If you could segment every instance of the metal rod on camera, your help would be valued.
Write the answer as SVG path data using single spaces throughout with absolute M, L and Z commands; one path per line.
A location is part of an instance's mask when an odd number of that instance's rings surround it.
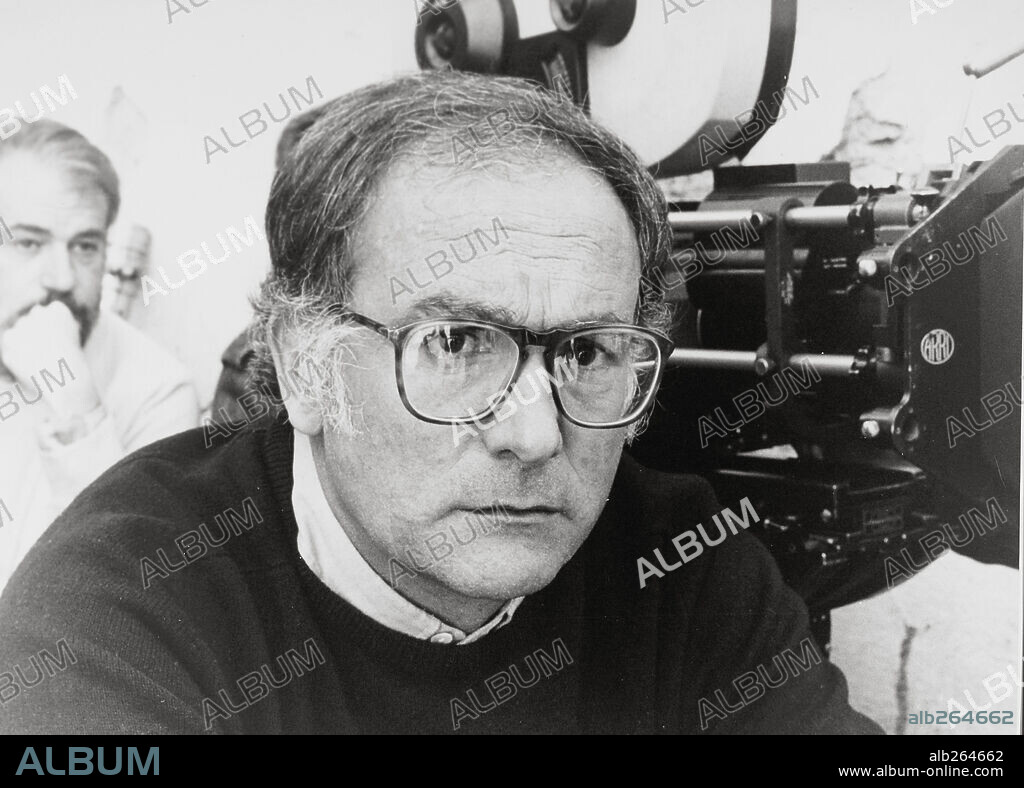
M 713 232 L 724 228 L 741 229 L 748 225 L 757 231 L 774 220 L 771 215 L 759 211 L 731 210 L 720 211 L 676 212 L 669 213 L 669 221 L 673 230 L 677 232 Z M 858 227 L 864 220 L 857 209 L 857 203 L 847 205 L 827 206 L 803 206 L 791 208 L 785 213 L 785 224 L 792 229 L 846 229 Z M 921 217 L 917 215 L 922 210 L 917 204 L 913 195 L 884 195 L 868 209 L 874 213 L 875 219 L 879 224 L 893 224 L 901 226 L 913 226 Z
M 792 228 L 845 228 L 851 226 L 850 216 L 853 205 L 840 205 L 838 206 L 811 206 L 790 208 L 785 215 L 785 224 Z
M 722 210 L 714 211 L 670 212 L 668 218 L 672 229 L 677 232 L 696 232 L 713 231 L 724 228 L 740 229 L 748 225 L 757 231 L 772 219 L 768 215 L 758 211 L 746 210 Z
M 668 361 L 668 367 L 686 367 L 751 372 L 755 372 L 758 357 L 755 351 L 741 351 L 680 348 L 673 351 Z M 810 354 L 803 353 L 790 356 L 788 367 L 802 367 L 805 363 L 823 377 L 848 377 L 856 360 L 854 355 L 838 354 Z
M 668 366 L 674 367 L 678 366 L 753 372 L 758 353 L 752 351 L 735 351 L 680 348 L 673 351 L 668 361 Z
M 731 251 L 719 250 L 720 256 L 716 259 L 710 253 L 706 254 L 697 253 L 697 258 L 706 267 L 717 267 L 721 270 L 756 270 L 762 273 L 765 265 L 763 249 L 740 249 Z M 793 251 L 793 260 L 794 268 L 799 269 L 805 265 L 809 253 L 807 249 L 799 248 Z M 674 253 L 678 255 L 681 249 L 676 249 Z M 684 249 L 693 249 L 693 247 L 680 247 Z
M 715 211 L 670 212 L 668 217 L 672 229 L 677 232 L 709 232 L 725 228 L 740 229 L 748 225 L 757 231 L 772 221 L 772 216 L 761 211 L 747 210 L 721 210 Z M 851 213 L 855 204 L 832 206 L 802 206 L 789 209 L 785 215 L 785 224 L 792 228 L 845 228 L 851 226 Z
M 837 377 L 845 377 L 850 375 L 856 360 L 855 355 L 837 354 L 795 354 L 790 357 L 789 366 L 794 367 L 800 367 L 806 363 L 822 376 Z

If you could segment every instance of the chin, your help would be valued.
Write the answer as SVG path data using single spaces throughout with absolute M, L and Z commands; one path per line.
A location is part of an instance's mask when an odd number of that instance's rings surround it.
M 464 581 L 458 580 L 448 580 L 442 581 L 451 589 L 468 598 L 493 600 L 502 602 L 518 597 L 532 595 L 545 587 L 555 578 L 557 571 L 543 577 L 522 578 L 514 580 L 505 580 L 501 578 L 489 577 L 468 579 Z
M 536 558 L 532 556 L 518 556 L 514 559 L 506 555 L 501 561 L 488 561 L 455 567 L 448 567 L 446 571 L 436 573 L 436 580 L 465 597 L 502 601 L 538 592 L 552 582 L 565 563 L 552 560 L 551 554 Z

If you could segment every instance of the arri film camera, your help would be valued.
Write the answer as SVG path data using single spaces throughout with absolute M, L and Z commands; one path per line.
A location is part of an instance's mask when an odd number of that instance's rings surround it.
M 1018 565 L 1020 467 L 1022 234 L 1024 146 L 1010 147 L 959 172 L 935 168 L 910 191 L 893 185 L 851 184 L 849 165 L 840 161 L 736 167 L 777 119 L 806 101 L 814 83 L 789 75 L 798 18 L 796 0 L 756 3 L 686 0 L 665 4 L 618 0 L 551 0 L 550 5 L 500 0 L 427 3 L 414 37 L 419 65 L 525 77 L 568 96 L 628 142 L 661 179 L 713 169 L 713 188 L 702 201 L 669 203 L 674 240 L 672 263 L 656 277 L 677 310 L 676 346 L 648 429 L 629 451 L 650 468 L 699 473 L 711 481 L 722 504 L 735 509 L 747 497 L 761 519 L 752 528 L 774 555 L 788 583 L 806 599 L 819 641 L 828 642 L 829 611 L 885 589 L 936 556 L 933 533 L 946 533 L 952 548 L 985 562 Z

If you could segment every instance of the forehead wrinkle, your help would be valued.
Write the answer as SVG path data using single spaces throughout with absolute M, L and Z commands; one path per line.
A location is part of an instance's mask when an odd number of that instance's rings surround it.
M 623 243 L 616 237 L 610 245 L 606 227 L 586 216 L 574 216 L 569 219 L 577 224 L 591 224 L 593 228 L 583 227 L 582 231 L 550 230 L 540 227 L 525 227 L 502 221 L 509 234 L 507 241 L 485 251 L 486 255 L 498 258 L 509 255 L 520 255 L 534 259 L 573 262 L 588 261 L 601 262 L 626 256 L 633 257 L 638 253 L 635 241 Z M 539 224 L 552 223 L 552 217 L 544 217 Z
M 569 148 L 553 140 L 548 140 L 527 152 L 514 140 L 498 140 L 496 144 L 484 145 L 475 149 L 479 155 L 471 161 L 464 159 L 457 164 L 449 160 L 437 161 L 428 156 L 425 162 L 415 149 L 407 148 L 397 153 L 392 168 L 407 170 L 405 174 L 433 184 L 448 185 L 462 178 L 476 178 L 498 180 L 509 180 L 525 174 L 536 176 L 546 176 L 557 175 L 565 166 L 574 166 L 600 177 L 591 167 Z M 444 130 L 434 138 L 446 147 L 442 152 L 446 160 L 451 151 L 448 130 Z M 430 138 L 423 141 L 426 147 L 430 148 Z
M 516 230 L 502 222 L 502 226 L 508 231 L 508 238 L 488 221 L 481 222 L 478 214 L 474 221 L 466 221 L 460 231 L 446 231 L 433 225 L 425 232 L 420 233 L 413 243 L 424 244 L 418 255 L 428 249 L 432 253 L 468 237 L 479 257 L 508 259 L 509 255 L 538 260 L 554 260 L 568 262 L 599 258 L 607 256 L 606 246 L 595 237 L 578 233 L 547 233 L 543 231 L 530 231 Z M 489 240 L 497 235 L 500 241 L 495 245 L 488 245 L 489 241 L 482 241 L 473 234 L 477 231 L 486 234 Z
M 471 293 L 473 287 L 481 288 L 497 301 L 518 304 L 513 311 L 522 318 L 519 322 L 547 325 L 550 320 L 558 324 L 578 322 L 576 315 L 592 313 L 596 304 L 606 304 L 619 314 L 619 322 L 633 323 L 636 300 L 639 295 L 639 266 L 635 260 L 624 262 L 608 257 L 588 259 L 584 256 L 565 257 L 551 254 L 549 249 L 536 257 L 519 250 L 496 250 L 492 254 L 512 254 L 513 265 L 503 265 L 504 272 L 500 274 L 481 261 L 476 267 L 467 266 L 462 272 L 456 292 Z
M 417 299 L 402 313 L 402 317 L 466 317 L 510 324 L 515 324 L 517 316 L 513 310 L 483 300 L 458 296 L 447 292 L 443 292 Z
M 518 309 L 505 307 L 482 299 L 462 297 L 448 292 L 443 292 L 421 298 L 410 305 L 395 320 L 396 325 L 423 318 L 444 317 L 475 319 L 499 323 L 510 326 L 530 326 L 523 316 L 524 312 Z M 632 319 L 613 310 L 594 312 L 591 307 L 584 305 L 578 317 L 550 325 L 544 322 L 539 326 L 531 326 L 536 330 L 547 330 L 561 328 L 571 328 L 581 324 L 597 322 L 631 323 Z
M 539 287 L 528 281 L 524 281 L 518 300 L 521 308 L 515 311 L 524 317 L 522 322 L 539 330 L 596 321 L 632 323 L 633 304 L 635 297 L 631 297 L 629 305 L 615 306 L 619 299 L 609 300 L 609 293 L 616 291 L 615 283 L 609 281 L 607 287 L 588 281 L 582 281 L 567 271 L 564 279 L 559 277 L 553 282 L 551 277 Z M 551 297 L 558 293 L 557 300 Z
M 612 290 L 624 280 L 637 280 L 635 287 L 639 287 L 640 266 L 633 255 L 620 255 L 608 254 L 604 249 L 597 249 L 599 256 L 588 255 L 583 252 L 577 255 L 558 254 L 549 249 L 540 250 L 504 249 L 498 248 L 490 251 L 489 255 L 495 259 L 510 255 L 518 262 L 523 262 L 527 268 L 533 263 L 542 268 L 544 276 L 554 279 L 569 286 L 568 291 L 575 292 L 579 289 L 601 292 Z M 528 290 L 533 275 L 525 270 L 520 272 L 524 284 Z M 581 268 L 587 276 L 581 280 L 579 276 Z
M 545 248 L 553 245 L 557 247 L 571 246 L 575 248 L 579 248 L 581 253 L 599 255 L 603 253 L 603 247 L 595 234 L 575 232 L 548 232 L 542 229 L 530 229 L 508 228 L 510 236 L 508 245 L 497 247 L 501 251 L 507 251 L 520 249 L 529 254 L 533 248 L 537 248 L 543 252 Z
M 600 288 L 585 282 L 585 286 L 578 291 L 569 291 L 569 306 L 574 311 L 586 312 L 593 300 L 592 294 L 603 292 Z M 614 315 L 615 322 L 630 323 L 635 322 L 635 303 L 639 293 L 639 284 L 633 295 L 633 303 L 628 314 L 623 314 L 616 312 L 604 313 Z
M 492 185 L 495 193 L 501 194 L 503 185 L 538 182 L 538 188 L 544 188 L 547 180 L 560 177 L 568 169 L 576 170 L 593 182 L 594 188 L 600 183 L 610 190 L 611 186 L 604 177 L 570 151 L 552 143 L 529 157 L 513 146 L 499 144 L 489 150 L 485 165 L 491 165 L 493 169 L 477 167 L 470 169 L 433 163 L 424 164 L 406 151 L 400 152 L 377 187 L 378 194 L 398 185 L 409 191 L 419 191 L 423 198 L 419 204 L 438 218 L 457 218 L 460 214 L 438 209 L 437 194 L 458 196 L 467 183 L 483 183 Z M 558 217 L 547 214 L 536 214 L 535 218 L 543 222 L 557 222 Z M 574 219 L 588 219 L 583 215 L 576 215 Z M 528 214 L 530 206 L 525 206 L 522 212 Z M 471 207 L 465 215 L 473 215 Z M 604 225 L 594 223 L 597 228 Z
M 571 256 L 552 252 L 550 249 L 498 249 L 488 251 L 489 256 L 496 258 L 511 256 L 515 258 L 524 258 L 538 262 L 556 262 L 571 263 L 589 262 L 593 260 L 587 260 L 583 253 Z
M 515 209 L 512 216 L 503 221 L 510 232 L 519 232 L 526 236 L 537 235 L 547 238 L 564 239 L 591 239 L 608 234 L 608 225 L 590 214 L 567 210 L 556 214 L 536 212 L 527 207 Z

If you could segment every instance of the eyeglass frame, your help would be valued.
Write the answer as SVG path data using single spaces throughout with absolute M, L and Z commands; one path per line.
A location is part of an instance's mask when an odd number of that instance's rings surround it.
M 361 314 L 338 307 L 335 311 L 337 316 L 372 330 L 389 341 L 393 345 L 395 360 L 395 377 L 399 395 L 405 408 L 417 418 L 428 423 L 450 425 L 474 423 L 495 413 L 508 398 L 515 387 L 529 358 L 528 347 L 534 346 L 543 347 L 545 369 L 550 377 L 554 368 L 554 350 L 566 337 L 598 329 L 627 329 L 641 333 L 653 340 L 658 352 L 656 377 L 643 401 L 633 416 L 605 424 L 590 423 L 576 419 L 567 413 L 556 388 L 551 388 L 552 396 L 559 414 L 575 426 L 594 429 L 619 429 L 638 420 L 651 405 L 660 385 L 668 357 L 674 348 L 673 340 L 661 332 L 634 324 L 597 322 L 581 324 L 569 329 L 556 328 L 545 331 L 534 331 L 523 326 L 512 326 L 485 320 L 449 317 L 424 318 L 393 328 Z M 406 393 L 402 368 L 405 341 L 409 334 L 421 327 L 446 321 L 500 330 L 516 344 L 519 354 L 514 371 L 499 398 L 488 408 L 475 415 L 459 418 L 440 418 L 428 416 L 418 411 L 409 400 Z

